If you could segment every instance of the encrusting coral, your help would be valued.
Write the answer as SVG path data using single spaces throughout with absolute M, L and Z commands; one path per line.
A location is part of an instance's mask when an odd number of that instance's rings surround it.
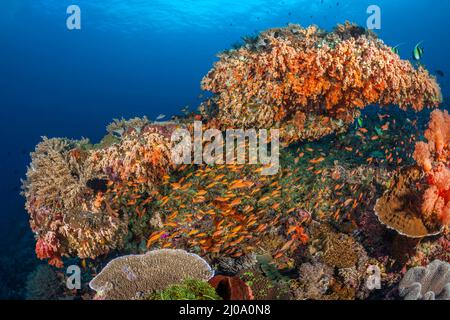
M 434 110 L 431 116 L 431 120 L 428 128 L 424 134 L 429 143 L 418 142 L 413 156 L 419 166 L 403 168 L 397 175 L 390 188 L 377 202 L 375 210 L 381 222 L 393 229 L 406 236 L 419 238 L 440 233 L 450 223 L 450 117 L 447 111 Z
M 422 67 L 415 69 L 410 62 L 403 60 L 372 33 L 352 24 L 347 23 L 338 27 L 330 34 L 314 26 L 303 28 L 297 25 L 290 25 L 286 28 L 270 29 L 249 40 L 240 48 L 221 53 L 218 61 L 202 82 L 202 88 L 216 95 L 202 106 L 203 112 L 211 118 L 210 125 L 224 129 L 232 127 L 247 128 L 281 128 L 281 138 L 286 142 L 317 139 L 334 132 L 342 132 L 359 114 L 359 110 L 371 104 L 377 104 L 383 106 L 394 104 L 404 109 L 410 106 L 415 110 L 420 110 L 427 106 L 438 106 L 442 98 L 439 86 L 433 77 Z
M 409 270 L 405 275 L 399 285 L 399 294 L 406 300 L 450 300 L 450 264 L 439 260 L 435 260 L 425 267 L 416 267 Z
M 210 266 L 200 257 L 182 250 L 178 250 L 163 249 L 149 252 L 143 255 L 133 255 L 120 257 L 113 260 L 90 282 L 90 288 L 96 291 L 99 299 L 113 300 L 132 299 L 140 299 L 153 293 L 164 290 L 170 286 L 175 284 L 179 284 L 188 279 L 202 280 L 207 281 L 213 277 L 214 273 Z

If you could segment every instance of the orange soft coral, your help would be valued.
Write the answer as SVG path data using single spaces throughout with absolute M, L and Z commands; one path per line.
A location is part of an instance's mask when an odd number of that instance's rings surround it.
M 334 131 L 353 121 L 358 114 L 358 110 L 370 104 L 388 105 L 395 104 L 403 108 L 410 106 L 417 111 L 427 106 L 437 106 L 441 99 L 440 87 L 422 66 L 415 70 L 410 62 L 403 60 L 381 41 L 372 34 L 354 25 L 346 24 L 337 28 L 333 33 L 327 33 L 314 26 L 305 29 L 293 24 L 285 28 L 268 30 L 238 49 L 222 53 L 218 62 L 203 80 L 202 87 L 216 94 L 212 101 L 218 108 L 217 118 L 222 126 L 256 127 L 260 128 L 281 127 L 283 138 L 288 141 L 317 138 Z M 322 116 L 331 116 L 334 121 L 327 123 L 331 130 L 324 130 L 320 136 L 311 136 L 318 125 L 316 119 Z M 298 121 L 294 118 L 298 110 L 308 115 L 308 126 L 301 130 L 290 130 Z
M 450 114 L 446 111 L 435 110 L 431 115 L 429 127 L 424 134 L 428 143 L 422 142 L 417 143 L 414 154 L 414 158 L 418 164 L 426 172 L 428 189 L 424 192 L 422 208 L 422 212 L 425 217 L 429 219 L 436 217 L 444 225 L 448 225 L 450 221 L 450 160 Z

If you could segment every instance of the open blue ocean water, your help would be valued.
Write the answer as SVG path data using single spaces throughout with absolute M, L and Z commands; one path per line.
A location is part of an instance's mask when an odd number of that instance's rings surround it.
M 247 0 L 243 1 L 221 0 L 2 0 L 0 8 L 0 108 L 2 147 L 0 151 L 0 297 L 15 298 L 21 297 L 24 278 L 37 262 L 34 255 L 33 236 L 29 230 L 27 214 L 24 209 L 24 200 L 20 195 L 20 182 L 30 161 L 29 154 L 42 136 L 79 138 L 85 137 L 97 142 L 104 134 L 106 125 L 114 118 L 144 116 L 154 119 L 160 114 L 175 115 L 186 105 L 195 110 L 200 101 L 200 81 L 216 60 L 217 53 L 230 47 L 244 36 L 255 34 L 265 29 L 295 23 L 305 26 L 315 24 L 327 30 L 347 20 L 365 26 L 368 15 L 366 11 L 369 5 L 378 5 L 382 11 L 382 27 L 375 32 L 389 45 L 400 45 L 401 57 L 408 59 L 414 46 L 422 40 L 425 51 L 423 63 L 434 74 L 438 69 L 444 73 L 438 79 L 446 99 L 450 89 L 449 79 L 450 35 L 448 31 L 450 20 L 450 0 Z M 74 4 L 81 8 L 82 29 L 69 31 L 66 27 L 67 7 Z

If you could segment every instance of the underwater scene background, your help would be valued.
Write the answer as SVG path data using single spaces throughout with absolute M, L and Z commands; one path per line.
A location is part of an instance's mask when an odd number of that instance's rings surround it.
M 143 204 L 136 215 L 116 206 L 101 209 L 119 213 L 132 221 L 118 223 L 114 230 L 129 229 L 129 233 L 111 235 L 113 246 L 106 244 L 95 255 L 77 248 L 74 253 L 68 240 L 64 265 L 83 265 L 83 288 L 79 291 L 63 288 L 65 271 L 57 260 L 50 269 L 44 259 L 55 259 L 53 253 L 41 252 L 39 261 L 35 253 L 37 237 L 30 228 L 30 216 L 25 207 L 22 183 L 32 160 L 30 156 L 43 137 L 76 139 L 89 138 L 92 143 L 99 143 L 108 133 L 105 128 L 115 119 L 149 118 L 149 122 L 139 123 L 143 128 L 151 127 L 153 122 L 184 114 L 184 121 L 209 118 L 196 110 L 208 100 L 220 107 L 224 89 L 220 86 L 221 74 L 210 73 L 211 82 L 202 80 L 219 60 L 217 53 L 251 42 L 262 31 L 298 24 L 305 28 L 313 24 L 329 32 L 347 20 L 365 28 L 370 4 L 381 7 L 381 30 L 373 30 L 385 44 L 398 50 L 398 55 L 418 68 L 423 65 L 431 75 L 418 74 L 414 81 L 428 84 L 413 91 L 433 107 L 448 111 L 450 37 L 447 26 L 450 13 L 450 1 L 302 0 L 264 1 L 182 0 L 69 0 L 3 0 L 0 15 L 0 103 L 3 143 L 0 153 L 0 193 L 3 209 L 0 214 L 0 299 L 92 298 L 104 279 L 100 278 L 88 288 L 87 283 L 114 257 L 161 248 L 182 249 L 199 255 L 198 260 L 179 252 L 155 252 L 153 258 L 168 264 L 187 263 L 196 266 L 196 274 L 187 272 L 190 277 L 209 281 L 212 269 L 227 279 L 232 298 L 289 299 L 397 299 L 398 284 L 408 269 L 433 263 L 449 260 L 447 225 L 425 224 L 427 234 L 411 237 L 389 224 L 389 209 L 380 209 L 378 218 L 372 213 L 376 203 L 393 184 L 414 178 L 415 172 L 403 172 L 416 163 L 430 171 L 424 161 L 413 158 L 416 140 L 429 140 L 424 134 L 430 119 L 430 109 L 416 108 L 405 110 L 390 105 L 380 109 L 375 102 L 363 110 L 361 115 L 352 114 L 345 130 L 331 130 L 312 138 L 288 136 L 289 146 L 281 152 L 282 175 L 259 181 L 248 168 L 220 168 L 212 174 L 205 167 L 176 170 L 162 185 L 157 196 L 152 194 L 154 181 L 142 197 L 152 197 L 152 204 Z M 186 221 L 186 215 L 215 210 L 228 211 L 230 206 L 245 215 L 248 207 L 257 208 L 257 222 L 225 217 L 223 222 L 236 237 L 205 248 L 200 235 L 212 228 L 212 222 Z M 363 278 L 368 265 L 377 265 L 382 269 L 383 289 L 377 292 L 364 290 Z M 67 7 L 74 4 L 81 8 L 82 29 L 69 31 L 66 26 Z M 231 203 L 217 205 L 207 198 L 204 207 L 196 202 L 206 187 Z M 443 148 L 433 163 L 448 167 L 448 145 Z M 267 230 L 284 233 L 279 237 L 263 237 L 262 244 L 252 240 Z M 419 42 L 425 50 L 419 62 L 413 60 L 412 51 Z M 114 200 L 123 199 L 126 187 L 114 185 Z M 249 199 L 234 199 L 241 188 L 248 188 Z M 434 96 L 434 79 L 439 84 L 443 99 Z M 109 298 L 136 298 L 111 291 Z M 439 194 L 448 204 L 448 183 L 446 189 Z M 36 290 L 43 282 L 48 288 L 45 294 Z M 152 291 L 166 289 L 164 279 Z M 152 168 L 162 176 L 168 175 L 164 168 Z M 243 286 L 234 276 L 252 288 L 250 295 Z M 78 144 L 72 150 L 96 149 Z M 449 121 L 444 119 L 442 132 L 448 132 Z M 131 123 L 122 122 L 115 125 L 127 129 Z M 402 244 L 401 248 L 388 248 L 393 242 Z M 234 64 L 225 57 L 224 68 Z M 287 190 L 293 190 L 289 199 L 283 195 Z M 229 251 L 229 247 L 239 247 L 240 252 Z M 168 289 L 167 297 L 178 297 Z M 223 182 L 223 187 L 214 186 L 214 182 Z M 444 296 L 445 288 L 435 294 Z M 161 221 L 150 221 L 157 215 Z M 278 225 L 270 225 L 276 217 Z M 202 286 L 197 282 L 185 285 Z M 353 249 L 347 253 L 342 246 Z M 315 287 L 309 281 L 323 285 Z

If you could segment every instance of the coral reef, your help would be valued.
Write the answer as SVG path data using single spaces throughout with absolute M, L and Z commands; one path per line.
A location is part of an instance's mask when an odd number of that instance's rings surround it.
M 435 260 L 426 267 L 416 267 L 409 270 L 405 275 L 399 285 L 399 294 L 406 300 L 450 300 L 450 264 L 439 260 Z
M 90 282 L 91 289 L 95 290 L 99 298 L 108 300 L 141 299 L 147 295 L 167 289 L 171 285 L 178 284 L 188 279 L 202 280 L 207 281 L 213 277 L 214 273 L 208 264 L 200 257 L 182 250 L 176 250 L 164 249 L 160 250 L 151 251 L 143 255 L 133 255 L 120 257 L 113 260 Z
M 31 228 L 36 235 L 36 253 L 39 259 L 49 259 L 49 263 L 59 267 L 63 266 L 62 257 L 67 256 L 76 256 L 82 259 L 89 258 L 93 259 L 122 247 L 130 223 L 134 222 L 134 216 L 140 217 L 152 199 L 151 194 L 155 189 L 155 185 L 160 183 L 171 167 L 170 150 L 170 141 L 161 134 L 163 126 L 155 127 L 145 119 L 136 118 L 129 121 L 117 121 L 108 127 L 110 132 L 120 131 L 120 138 L 106 138 L 98 145 L 91 145 L 88 140 L 75 141 L 64 139 L 44 139 L 32 154 L 32 162 L 27 173 L 27 178 L 23 185 L 23 193 L 26 198 L 26 208 L 30 215 Z M 122 207 L 121 202 L 126 202 L 130 210 Z M 140 195 L 143 199 L 138 198 L 136 194 Z M 136 189 L 143 190 L 137 193 Z
M 95 299 L 205 299 L 312 299 L 317 300 L 389 298 L 396 294 L 401 278 L 408 268 L 425 266 L 435 259 L 449 261 L 449 240 L 446 228 L 449 218 L 449 148 L 450 118 L 447 112 L 433 111 L 424 142 L 417 142 L 422 132 L 417 124 L 421 109 L 438 105 L 441 100 L 440 87 L 424 68 L 403 60 L 371 32 L 347 23 L 328 33 L 313 26 L 306 28 L 294 25 L 265 31 L 255 38 L 248 38 L 243 46 L 220 54 L 220 60 L 203 80 L 202 87 L 215 94 L 200 105 L 200 114 L 194 113 L 166 122 L 153 123 L 146 118 L 116 120 L 107 127 L 108 134 L 96 145 L 86 140 L 44 139 L 36 148 L 23 187 L 31 228 L 36 238 L 36 256 L 59 268 L 65 263 L 82 264 L 84 281 L 92 290 L 85 287 L 76 296 L 89 300 L 96 291 Z M 177 127 L 192 131 L 192 120 L 205 120 L 204 127 L 224 130 L 233 127 L 279 129 L 286 146 L 280 150 L 280 170 L 273 176 L 261 176 L 261 164 L 173 165 L 171 158 L 171 135 Z M 411 269 L 400 286 L 401 295 L 414 295 L 441 298 L 448 294 L 437 279 L 418 286 L 407 281 L 420 282 L 421 269 Z M 369 267 L 379 267 L 383 289 L 375 292 L 367 288 L 366 281 L 371 272 Z M 56 285 L 54 269 L 47 266 L 33 275 L 33 279 L 48 278 Z M 382 111 L 377 106 L 399 105 Z M 435 268 L 432 262 L 433 276 L 444 267 Z M 214 277 L 213 266 L 220 275 Z
M 73 254 L 83 257 L 93 257 L 106 252 L 120 240 L 120 234 L 123 228 L 121 221 L 115 217 L 104 215 L 100 208 L 95 208 L 93 204 L 97 193 L 89 187 L 89 182 L 99 177 L 89 161 L 89 154 L 82 150 L 82 146 L 86 145 L 87 141 L 72 141 L 64 139 L 44 139 L 32 154 L 32 162 L 27 173 L 27 180 L 23 183 L 24 194 L 27 200 L 26 207 L 30 215 L 30 221 L 31 227 L 37 238 L 36 253 L 39 259 L 50 259 L 49 263 L 58 267 L 62 266 L 61 256 Z
M 280 128 L 282 137 L 285 142 L 316 139 L 334 132 L 343 132 L 359 115 L 359 110 L 371 104 L 377 104 L 383 106 L 394 104 L 404 108 L 410 106 L 415 110 L 420 110 L 427 106 L 437 106 L 442 99 L 440 89 L 434 78 L 422 67 L 415 69 L 410 62 L 403 60 L 372 33 L 354 25 L 347 23 L 338 27 L 330 34 L 314 26 L 303 28 L 297 25 L 290 25 L 286 28 L 270 29 L 247 41 L 241 48 L 224 52 L 219 55 L 220 60 L 202 81 L 203 89 L 215 93 L 214 97 L 203 105 L 201 109 L 205 115 L 211 118 L 211 125 L 224 129 L 232 127 L 247 128 Z
M 222 165 L 216 168 L 205 166 L 191 166 L 176 174 L 172 174 L 170 178 L 163 183 L 158 196 L 160 206 L 156 209 L 162 218 L 164 227 L 151 234 L 147 243 L 148 247 L 181 248 L 206 256 L 212 260 L 221 256 L 236 258 L 253 253 L 266 235 L 279 235 L 281 240 L 278 246 L 270 249 L 275 256 L 287 256 L 306 243 L 308 238 L 302 226 L 307 220 L 295 207 L 294 201 L 281 200 L 282 195 L 286 193 L 288 185 L 277 175 L 268 177 L 262 180 L 260 174 L 261 166 Z M 292 173 L 286 172 L 287 177 Z

